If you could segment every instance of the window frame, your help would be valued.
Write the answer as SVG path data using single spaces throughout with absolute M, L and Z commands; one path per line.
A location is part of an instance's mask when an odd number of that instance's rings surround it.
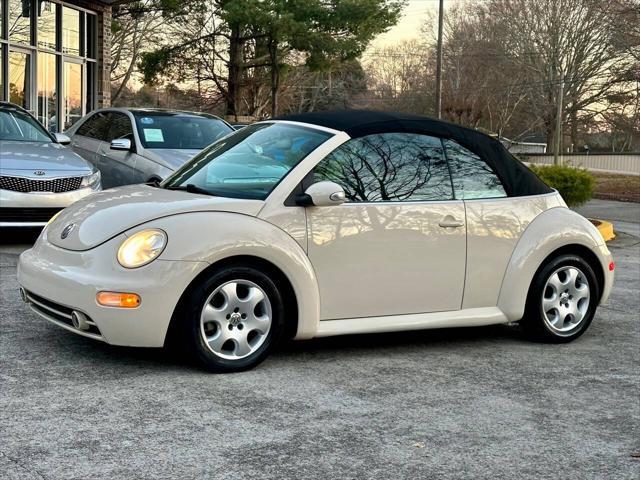
M 450 137 L 440 137 L 444 154 L 450 173 L 454 197 L 454 199 L 461 201 L 471 201 L 494 200 L 507 198 L 511 197 L 507 190 L 501 177 L 491 165 L 485 159 L 482 155 L 465 145 Z M 504 192 L 504 196 L 471 198 L 467 199 L 463 198 L 457 198 L 457 193 L 454 180 L 454 175 L 451 164 L 452 162 L 447 154 L 447 149 L 444 140 L 452 142 L 470 152 L 478 157 L 479 161 L 483 163 L 497 179 Z
M 101 142 L 107 141 L 103 138 L 93 137 L 81 134 L 79 131 L 84 126 L 95 118 L 102 114 L 107 118 L 107 125 L 105 139 L 111 127 L 111 121 L 109 115 L 109 111 L 102 110 L 98 110 L 93 112 L 79 121 L 80 122 L 77 127 L 72 134 L 72 136 L 78 135 L 84 138 Z
M 117 117 L 122 117 L 126 118 L 129 123 L 130 128 L 131 132 L 131 141 L 132 145 L 136 145 L 135 125 L 134 120 L 126 113 L 121 111 L 113 110 L 102 110 L 108 117 L 108 126 L 106 138 L 101 141 L 110 142 L 117 138 L 109 139 L 111 136 L 111 130 Z
M 433 138 L 439 141 L 443 152 L 443 160 L 446 164 L 451 190 L 452 197 L 448 199 L 418 200 L 396 200 L 374 201 L 366 201 L 356 202 L 347 200 L 340 205 L 401 205 L 422 204 L 426 203 L 435 204 L 449 202 L 462 201 L 462 199 L 457 199 L 455 195 L 455 191 L 450 163 L 444 151 L 444 145 L 443 138 L 447 138 L 434 134 L 422 132 L 400 131 L 390 131 L 349 138 L 318 161 L 295 188 L 285 201 L 285 206 L 296 206 L 296 196 L 303 193 L 310 186 L 323 180 L 314 181 L 315 170 L 317 166 L 335 152 L 351 141 L 375 135 L 398 134 L 410 134 Z
M 46 0 L 54 5 L 55 15 L 55 49 L 39 45 L 38 24 L 39 19 L 38 10 L 38 2 L 31 2 L 29 15 L 30 39 L 29 43 L 19 43 L 13 40 L 9 32 L 9 2 L 5 0 L 0 0 L 0 7 L 2 14 L 0 21 L 0 54 L 2 58 L 0 76 L 3 80 L 0 93 L 0 100 L 8 102 L 10 98 L 9 77 L 9 55 L 11 51 L 29 53 L 30 77 L 29 82 L 32 88 L 25 100 L 26 109 L 37 116 L 38 98 L 38 74 L 37 69 L 38 57 L 42 52 L 56 55 L 56 117 L 62 117 L 64 104 L 63 99 L 63 71 L 65 62 L 74 62 L 82 65 L 82 90 L 83 100 L 81 110 L 82 117 L 97 108 L 98 80 L 96 71 L 98 63 L 98 20 L 101 12 L 66 2 L 62 0 Z M 64 52 L 62 35 L 63 11 L 64 7 L 79 12 L 80 17 L 79 32 L 79 54 Z M 63 132 L 62 122 L 56 120 L 56 132 Z M 89 22 L 94 28 L 88 28 Z

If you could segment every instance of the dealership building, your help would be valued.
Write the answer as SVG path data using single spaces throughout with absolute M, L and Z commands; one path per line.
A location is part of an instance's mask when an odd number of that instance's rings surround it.
M 109 105 L 110 99 L 109 71 L 110 67 L 110 54 L 111 0 L 101 1 L 84 1 L 0 0 L 0 100 L 7 100 L 30 110 L 50 131 L 63 131 L 88 112 L 96 108 Z

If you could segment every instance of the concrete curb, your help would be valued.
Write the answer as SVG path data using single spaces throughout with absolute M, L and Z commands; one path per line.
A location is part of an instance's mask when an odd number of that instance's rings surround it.
M 588 219 L 597 227 L 605 242 L 611 241 L 616 237 L 612 223 L 607 221 L 596 219 L 592 219 Z

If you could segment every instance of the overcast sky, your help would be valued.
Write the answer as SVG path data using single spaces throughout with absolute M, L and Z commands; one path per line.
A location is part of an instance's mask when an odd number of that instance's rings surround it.
M 421 35 L 421 29 L 426 21 L 433 17 L 434 23 L 433 27 L 435 32 L 437 19 L 438 0 L 409 0 L 403 11 L 401 20 L 388 32 L 377 37 L 372 44 L 372 48 L 388 46 L 403 40 L 407 40 L 417 38 Z M 451 3 L 456 0 L 445 0 L 445 9 L 447 2 Z M 431 17 L 428 12 L 432 13 Z

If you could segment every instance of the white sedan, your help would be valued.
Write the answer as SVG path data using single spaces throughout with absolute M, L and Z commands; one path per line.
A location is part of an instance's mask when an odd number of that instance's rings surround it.
M 614 263 L 602 237 L 590 222 L 567 208 L 561 197 L 512 156 L 496 140 L 478 132 L 428 118 L 378 112 L 349 111 L 305 114 L 253 124 L 209 146 L 158 187 L 139 185 L 107 190 L 65 208 L 43 231 L 33 248 L 21 254 L 17 273 L 23 299 L 42 317 L 67 330 L 115 345 L 159 347 L 176 340 L 213 372 L 246 370 L 265 359 L 282 338 L 305 339 L 335 335 L 498 324 L 519 321 L 532 338 L 565 343 L 585 333 L 599 304 L 606 301 L 612 286 Z

